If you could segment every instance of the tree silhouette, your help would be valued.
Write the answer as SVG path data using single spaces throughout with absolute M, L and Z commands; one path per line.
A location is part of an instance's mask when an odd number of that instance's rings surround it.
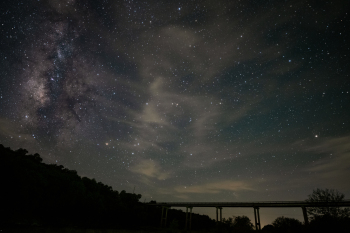
M 262 231 L 273 231 L 274 230 L 274 226 L 270 224 L 266 225 L 262 228 Z
M 277 220 L 276 218 L 272 224 L 274 228 L 280 230 L 285 231 L 289 229 L 290 230 L 296 231 L 302 228 L 302 224 L 299 220 L 292 218 L 290 218 L 282 216 L 283 217 L 278 217 Z
M 246 216 L 238 216 L 233 219 L 232 218 L 232 222 L 231 226 L 232 226 L 234 232 L 241 232 L 253 230 L 253 224 L 252 224 L 250 219 Z M 229 219 L 231 219 L 230 217 Z
M 310 215 L 312 220 L 318 217 L 327 216 L 335 218 L 339 218 L 350 217 L 350 209 L 348 208 L 334 207 L 308 207 L 307 209 L 308 215 Z M 341 193 L 336 190 L 332 189 L 316 189 L 315 191 L 314 189 L 312 194 L 308 195 L 308 199 L 305 200 L 308 202 L 339 202 L 344 200 L 344 194 Z

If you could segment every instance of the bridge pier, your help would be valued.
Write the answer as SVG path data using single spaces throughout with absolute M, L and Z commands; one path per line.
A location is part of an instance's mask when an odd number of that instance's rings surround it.
M 305 225 L 308 225 L 309 224 L 308 219 L 306 208 L 307 207 L 302 206 L 304 207 L 301 207 L 303 212 L 303 214 Z
M 187 227 L 189 224 L 189 230 L 191 230 L 191 223 L 192 209 L 194 207 L 186 207 L 186 218 L 185 227 L 185 231 L 187 231 Z M 188 209 L 190 209 L 189 220 L 188 217 Z
M 171 207 L 163 206 L 162 207 L 161 223 L 161 227 L 163 227 L 163 224 L 165 228 L 166 227 L 167 217 L 168 209 Z M 165 217 L 164 214 L 164 209 L 165 211 Z
M 220 222 L 222 222 L 222 207 L 216 207 L 216 222 L 218 222 L 218 208 L 220 211 Z
M 222 222 L 222 207 L 220 207 L 220 222 Z
M 259 211 L 259 207 L 254 207 L 254 212 L 255 222 L 255 226 L 256 230 L 261 230 L 260 218 Z

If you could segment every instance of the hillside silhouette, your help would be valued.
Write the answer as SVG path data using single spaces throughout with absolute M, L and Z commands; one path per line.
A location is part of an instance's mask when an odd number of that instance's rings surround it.
M 1 209 L 6 215 L 0 219 L 1 226 L 48 226 L 61 227 L 70 226 L 88 228 L 121 228 L 156 227 L 160 226 L 161 207 L 149 206 L 140 202 L 141 195 L 114 190 L 109 186 L 90 178 L 79 176 L 76 171 L 68 169 L 61 165 L 43 163 L 39 154 L 28 154 L 27 150 L 21 148 L 15 151 L 0 144 L 1 198 Z M 168 213 L 168 225 L 176 229 L 184 228 L 185 222 L 185 215 L 184 211 L 170 209 Z M 192 214 L 192 229 L 207 229 L 215 226 L 215 222 L 205 215 Z

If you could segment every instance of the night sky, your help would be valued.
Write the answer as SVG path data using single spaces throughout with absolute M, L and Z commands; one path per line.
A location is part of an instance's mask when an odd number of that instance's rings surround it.
M 258 201 L 303 200 L 317 188 L 335 188 L 350 198 L 350 103 L 350 22 L 349 18 L 350 0 L 326 1 L 251 1 L 247 0 L 167 1 L 27 0 L 19 1 L 7 0 L 1 2 L 0 43 L 0 143 L 13 149 L 24 148 L 31 153 L 39 153 L 46 163 L 55 163 L 77 171 L 79 175 L 94 178 L 118 190 L 143 194 L 141 201 Z M 280 215 L 302 219 L 302 210 L 296 209 L 260 210 L 262 224 L 270 223 Z M 253 218 L 253 209 L 236 209 L 223 208 L 224 217 L 243 214 Z M 215 209 L 193 208 L 194 212 L 207 214 L 214 218 Z

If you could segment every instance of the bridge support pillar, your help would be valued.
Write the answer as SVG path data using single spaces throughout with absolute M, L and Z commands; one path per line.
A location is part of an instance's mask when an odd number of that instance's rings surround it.
M 218 211 L 219 209 L 220 211 L 220 222 L 222 222 L 222 207 L 216 207 L 216 222 L 218 222 L 218 216 L 219 218 L 218 214 L 219 216 Z
M 309 224 L 308 219 L 306 208 L 307 207 L 302 207 L 303 214 L 305 225 L 308 225 Z
M 222 222 L 222 207 L 220 207 L 220 222 Z
M 161 227 L 164 227 L 162 226 L 166 227 L 167 217 L 168 209 L 171 207 L 163 206 L 162 205 L 162 210 L 161 223 Z M 165 215 L 164 217 L 164 213 L 165 211 Z
M 259 211 L 259 207 L 254 207 L 254 212 L 255 222 L 255 226 L 256 230 L 261 230 L 260 218 Z
M 185 231 L 187 231 L 187 227 L 189 226 L 189 230 L 191 231 L 191 224 L 192 208 L 194 207 L 186 207 L 186 220 L 185 227 Z M 189 218 L 188 217 L 188 209 L 190 209 Z

